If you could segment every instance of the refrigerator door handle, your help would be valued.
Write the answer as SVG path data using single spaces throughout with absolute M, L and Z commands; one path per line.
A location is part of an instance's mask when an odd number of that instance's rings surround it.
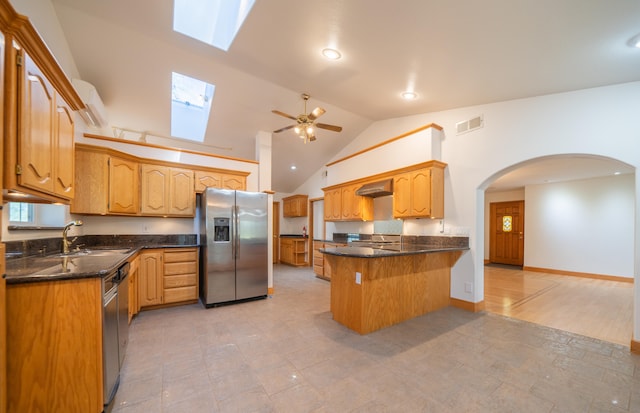
M 239 237 L 240 233 L 239 228 L 239 206 L 235 206 L 234 209 L 234 220 L 235 232 L 234 236 L 235 252 L 234 256 L 237 258 L 240 254 L 240 242 Z

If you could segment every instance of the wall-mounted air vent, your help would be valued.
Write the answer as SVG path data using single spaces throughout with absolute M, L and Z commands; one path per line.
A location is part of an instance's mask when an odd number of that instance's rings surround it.
M 458 135 L 472 131 L 483 127 L 483 115 L 478 116 L 468 120 L 456 123 L 456 131 Z

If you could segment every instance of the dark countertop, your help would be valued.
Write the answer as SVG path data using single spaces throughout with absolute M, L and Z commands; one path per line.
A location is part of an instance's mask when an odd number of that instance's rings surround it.
M 293 238 L 308 239 L 308 236 L 304 236 L 301 234 L 280 234 L 279 237 L 282 238 Z
M 368 247 L 359 247 L 353 246 L 329 248 L 325 248 L 318 250 L 323 253 L 330 255 L 351 257 L 360 258 L 375 258 L 413 255 L 431 253 L 454 251 L 465 251 L 470 249 L 467 247 L 438 247 L 419 245 L 394 245 L 392 246 L 382 246 L 374 248 Z
M 131 257 L 143 249 L 172 248 L 187 248 L 198 247 L 198 245 L 174 245 L 148 245 L 136 247 L 124 248 L 120 246 L 101 246 L 94 249 L 88 246 L 88 249 L 97 251 L 97 254 L 77 255 L 62 257 L 58 254 L 41 256 L 33 256 L 9 259 L 6 260 L 6 284 L 18 284 L 43 281 L 64 280 L 91 278 L 101 278 L 111 273 Z

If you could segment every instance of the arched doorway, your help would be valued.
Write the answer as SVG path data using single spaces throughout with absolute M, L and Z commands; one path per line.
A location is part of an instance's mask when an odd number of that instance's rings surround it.
M 504 277 L 507 270 L 502 270 L 503 280 L 512 283 L 503 297 L 495 295 L 501 293 L 491 283 L 497 270 L 489 267 L 483 273 L 485 308 L 494 313 L 496 302 L 510 308 L 502 314 L 597 338 L 606 339 L 595 330 L 594 315 L 607 316 L 607 311 L 618 311 L 610 317 L 624 317 L 625 340 L 608 340 L 628 345 L 632 338 L 633 324 L 633 310 L 634 236 L 635 168 L 614 159 L 600 156 L 568 154 L 536 158 L 513 165 L 494 174 L 481 185 L 484 197 L 484 256 L 486 264 L 491 253 L 489 238 L 490 225 L 489 206 L 493 200 L 527 199 L 527 225 L 524 270 Z M 609 278 L 625 282 L 620 291 L 609 290 L 610 297 L 604 293 Z M 585 333 L 579 325 L 581 316 L 589 321 L 593 334 Z M 550 312 L 549 317 L 533 317 L 526 309 Z M 603 328 L 611 329 L 610 323 L 604 321 Z M 597 310 L 589 320 L 589 309 Z M 582 294 L 587 304 L 579 305 Z M 619 305 L 617 310 L 610 308 L 612 303 Z M 623 294 L 623 299 L 615 298 L 615 294 Z

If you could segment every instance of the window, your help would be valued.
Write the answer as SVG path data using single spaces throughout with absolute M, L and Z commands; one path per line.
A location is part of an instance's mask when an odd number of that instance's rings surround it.
M 66 209 L 65 205 L 41 204 L 37 204 L 14 202 L 8 202 L 9 214 L 9 227 L 26 227 L 30 229 L 34 229 L 34 227 L 61 228 L 65 225 Z
M 194 78 L 173 72 L 172 77 L 171 125 L 171 136 L 202 142 L 203 142 L 209 118 L 211 105 L 215 89 L 215 86 Z
M 255 0 L 174 0 L 174 17 L 173 30 L 211 45 L 227 52 L 235 37 L 254 4 Z
M 16 202 L 9 202 L 9 219 L 10 223 L 15 224 L 33 223 L 34 219 L 33 210 L 33 205 L 28 203 Z

